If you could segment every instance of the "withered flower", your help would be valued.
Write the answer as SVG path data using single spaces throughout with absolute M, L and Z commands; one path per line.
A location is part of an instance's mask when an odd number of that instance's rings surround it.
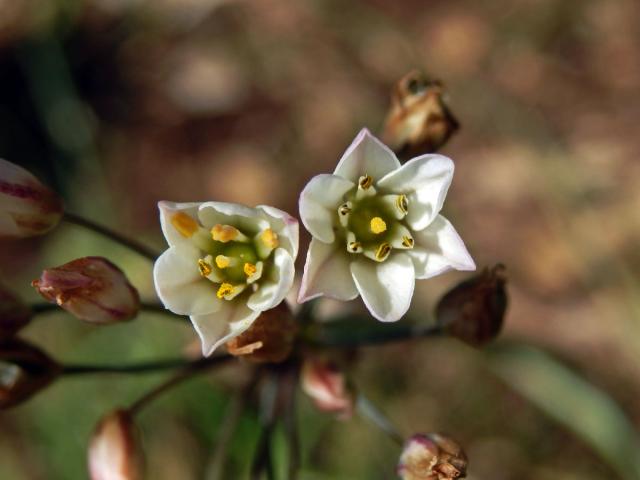
M 20 339 L 12 339 L 0 343 L 0 409 L 10 408 L 25 401 L 51 383 L 61 371 L 61 367 L 40 349 Z
M 142 452 L 136 427 L 130 414 L 124 410 L 116 410 L 103 418 L 96 428 L 89 445 L 88 456 L 89 473 L 92 480 L 138 480 L 142 478 L 143 463 Z
M 325 412 L 336 413 L 339 419 L 347 419 L 352 416 L 355 404 L 355 394 L 348 382 L 345 373 L 337 364 L 326 358 L 308 358 L 304 362 L 301 375 L 302 389 L 311 398 L 318 409 Z
M 0 237 L 11 238 L 21 238 L 42 235 L 56 226 L 62 217 L 63 211 L 62 201 L 54 192 L 42 184 L 39 180 L 26 170 L 19 166 L 0 158 Z
M 444 99 L 445 91 L 441 82 L 427 79 L 421 72 L 415 70 L 410 72 L 397 82 L 392 91 L 391 100 L 391 107 L 386 119 L 382 139 L 401 159 L 405 159 L 422 154 L 435 152 L 444 145 L 455 131 L 459 128 L 459 124 L 449 109 Z
M 31 318 L 32 314 L 31 310 L 9 291 L 0 286 L 0 342 L 8 339 L 12 337 L 22 328 L 28 324 Z
M 435 433 L 429 434 L 416 434 L 406 442 L 397 469 L 398 475 L 404 480 L 451 480 L 465 477 L 468 461 L 464 452 L 456 442 L 445 436 Z
M 226 343 L 228 352 L 232 355 L 244 358 L 250 361 L 258 363 L 279 363 L 287 359 L 292 352 L 297 326 L 287 303 L 283 302 L 273 309 L 263 312 L 248 329 Z
M 459 284 L 444 295 L 440 300 L 436 308 L 437 323 L 449 334 L 456 337 L 473 346 L 480 346 L 494 339 L 498 334 L 502 326 L 508 302 L 506 290 L 506 275 L 504 266 L 499 264 L 490 269 L 486 268 L 479 274 Z
M 109 324 L 129 320 L 137 315 L 140 304 L 138 292 L 130 283 L 122 271 L 112 263 L 103 257 L 82 257 L 61 266 L 44 270 L 40 278 L 32 282 L 32 286 L 46 299 L 57 304 L 81 320 L 96 324 Z

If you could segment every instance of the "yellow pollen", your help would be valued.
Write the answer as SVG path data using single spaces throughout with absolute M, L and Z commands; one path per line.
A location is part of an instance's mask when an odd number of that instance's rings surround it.
M 232 284 L 228 283 L 222 283 L 219 288 L 217 292 L 217 297 L 221 299 L 225 297 L 227 295 L 233 292 L 234 287 Z
M 215 262 L 218 268 L 223 269 L 229 267 L 230 263 L 231 263 L 229 258 L 223 255 L 217 255 L 215 259 Z
M 200 274 L 204 277 L 206 277 L 211 274 L 212 270 L 211 266 L 203 259 L 199 259 L 198 262 L 198 267 Z
M 247 276 L 248 277 L 250 277 L 256 273 L 257 269 L 257 268 L 254 264 L 250 263 L 246 262 L 248 263 L 245 263 L 243 268 L 244 272 Z
M 402 241 L 402 245 L 406 247 L 411 248 L 414 246 L 414 239 L 408 236 L 403 236 Z
M 373 179 L 372 177 L 368 175 L 364 175 L 363 177 L 360 177 L 359 182 L 359 187 L 365 190 L 371 187 L 373 183 Z
M 408 200 L 406 196 L 407 195 L 402 194 L 397 197 L 396 201 L 396 205 L 400 212 L 404 213 L 404 214 L 408 213 Z
M 278 247 L 279 243 L 278 236 L 272 229 L 268 228 L 260 234 L 260 239 L 268 248 L 274 249 Z
M 377 260 L 383 260 L 389 253 L 391 249 L 391 248 L 390 244 L 385 242 L 380 245 L 377 250 L 375 256 Z
M 211 229 L 211 235 L 214 241 L 219 241 L 225 243 L 234 240 L 239 236 L 240 233 L 234 226 L 217 224 Z
M 190 238 L 198 229 L 198 223 L 190 216 L 183 212 L 177 212 L 171 216 L 170 222 L 173 226 L 182 236 L 186 238 Z
M 373 217 L 370 222 L 370 227 L 371 231 L 375 234 L 380 234 L 386 231 L 387 229 L 386 223 L 382 218 L 378 217 Z

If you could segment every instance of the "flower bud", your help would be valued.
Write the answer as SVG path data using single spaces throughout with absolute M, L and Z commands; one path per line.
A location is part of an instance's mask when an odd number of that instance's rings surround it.
M 508 301 L 506 290 L 506 275 L 504 265 L 498 264 L 491 269 L 485 268 L 483 272 L 459 284 L 444 295 L 440 300 L 436 308 L 437 323 L 449 334 L 456 337 L 473 346 L 480 346 L 494 339 L 498 334 L 502 326 Z
M 22 168 L 5 160 L 0 159 L 0 237 L 11 238 L 20 238 L 41 235 L 55 227 L 62 217 L 63 212 L 62 201 L 55 193 L 45 186 L 29 172 Z
M 30 309 L 19 300 L 15 295 L 1 287 L 0 288 L 0 342 L 5 341 L 14 336 L 16 332 L 28 324 L 31 318 L 32 313 Z
M 103 418 L 99 423 L 89 443 L 88 458 L 89 471 L 91 480 L 137 480 L 142 478 L 143 462 L 138 433 L 130 413 L 124 410 L 116 410 Z
M 52 382 L 60 372 L 60 366 L 38 348 L 17 338 L 0 343 L 0 409 L 5 409 L 19 404 L 25 401 Z
M 327 359 L 313 358 L 309 358 L 303 363 L 301 378 L 303 391 L 309 395 L 319 410 L 327 412 L 336 413 L 340 419 L 346 419 L 350 418 L 353 412 L 355 403 L 355 396 L 353 390 L 347 382 L 344 372 L 333 362 Z
M 263 312 L 245 332 L 227 342 L 227 350 L 232 355 L 245 358 L 250 361 L 258 363 L 279 363 L 287 359 L 291 354 L 297 329 L 296 323 L 288 306 L 283 302 L 276 307 Z
M 451 480 L 465 477 L 468 461 L 466 455 L 458 444 L 451 439 L 439 434 L 434 433 L 430 434 L 416 434 L 407 441 L 403 449 L 397 469 L 398 474 L 402 480 Z
M 40 278 L 32 282 L 32 286 L 46 299 L 57 304 L 78 318 L 94 324 L 109 324 L 129 320 L 136 316 L 140 304 L 138 292 L 129 282 L 124 274 L 120 269 L 103 257 L 82 257 L 61 266 L 44 270 Z
M 459 128 L 459 124 L 450 111 L 444 99 L 444 88 L 440 82 L 428 80 L 423 74 L 417 71 L 412 71 L 403 77 L 394 87 L 391 97 L 391 107 L 386 119 L 382 139 L 400 158 L 409 158 L 427 153 L 435 152 L 446 143 L 452 134 Z

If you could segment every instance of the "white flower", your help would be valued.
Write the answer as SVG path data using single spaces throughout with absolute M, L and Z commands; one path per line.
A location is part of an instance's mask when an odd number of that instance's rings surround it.
M 284 211 L 266 205 L 251 208 L 236 204 L 217 202 L 191 203 L 174 203 L 162 201 L 159 205 L 162 229 L 170 248 L 159 257 L 154 266 L 154 278 L 156 290 L 165 307 L 177 314 L 189 316 L 202 341 L 203 355 L 210 355 L 218 346 L 239 335 L 249 327 L 261 312 L 276 307 L 285 297 L 294 281 L 294 262 L 298 249 L 298 222 Z
M 475 264 L 457 233 L 449 221 L 439 214 L 453 175 L 453 162 L 445 156 L 434 154 L 420 156 L 401 165 L 391 150 L 363 128 L 342 157 L 333 174 L 322 174 L 315 177 L 307 184 L 300 197 L 300 213 L 302 221 L 313 237 L 308 252 L 298 301 L 303 302 L 322 295 L 342 300 L 351 300 L 360 295 L 373 316 L 382 321 L 397 321 L 409 308 L 416 279 L 426 279 L 452 269 L 475 270 Z

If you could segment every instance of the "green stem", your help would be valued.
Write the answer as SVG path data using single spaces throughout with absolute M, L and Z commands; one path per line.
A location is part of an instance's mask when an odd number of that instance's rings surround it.
M 67 212 L 65 212 L 63 219 L 69 223 L 91 230 L 112 240 L 124 246 L 146 258 L 152 261 L 155 261 L 159 255 L 156 251 L 138 242 L 112 230 L 110 228 L 103 226 L 83 217 Z
M 403 445 L 404 441 L 402 436 L 388 418 L 367 398 L 363 394 L 358 394 L 356 405 L 356 409 L 360 415 L 382 431 L 390 438 L 399 445 Z
M 175 369 L 179 368 L 191 370 L 197 370 L 219 364 L 227 361 L 233 357 L 225 355 L 221 356 L 200 359 L 195 361 L 182 359 L 175 359 L 158 361 L 127 365 L 97 365 L 67 364 L 62 366 L 62 375 L 79 375 L 109 373 L 130 374 L 141 374 L 171 369 Z
M 180 321 L 185 321 L 189 319 L 185 316 L 176 314 L 167 309 L 162 305 L 154 303 L 143 303 L 140 304 L 140 310 L 142 311 L 162 314 Z M 54 303 L 43 302 L 43 303 L 32 304 L 29 307 L 34 315 L 46 314 L 53 312 L 63 312 L 64 310 Z

